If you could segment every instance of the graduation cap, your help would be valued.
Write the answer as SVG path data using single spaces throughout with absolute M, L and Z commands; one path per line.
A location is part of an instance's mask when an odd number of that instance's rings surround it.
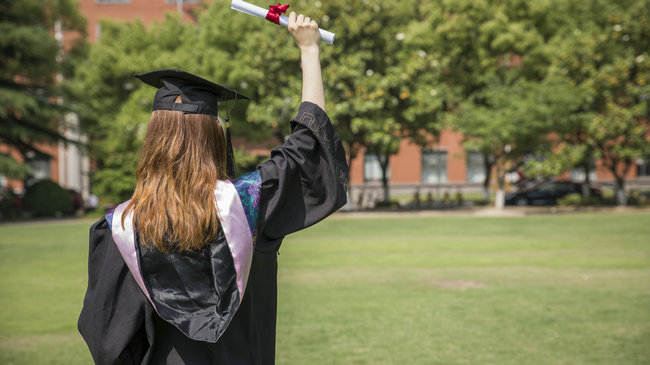
M 190 73 L 175 69 L 164 69 L 133 75 L 145 83 L 158 89 L 154 99 L 153 110 L 166 110 L 181 111 L 187 114 L 204 114 L 218 116 L 218 103 L 233 100 L 233 105 L 227 112 L 225 119 L 226 123 L 227 157 L 227 173 L 229 177 L 235 177 L 235 165 L 229 126 L 229 117 L 237 99 L 251 100 L 234 90 L 212 82 Z M 181 103 L 174 102 L 180 95 Z

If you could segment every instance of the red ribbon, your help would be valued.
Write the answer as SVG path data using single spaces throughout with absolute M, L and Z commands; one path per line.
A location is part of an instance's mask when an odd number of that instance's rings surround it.
M 290 5 L 288 4 L 283 5 L 279 4 L 275 5 L 270 5 L 270 9 L 266 15 L 266 19 L 276 24 L 280 24 L 279 19 L 280 21 L 280 15 L 286 13 L 286 12 Z

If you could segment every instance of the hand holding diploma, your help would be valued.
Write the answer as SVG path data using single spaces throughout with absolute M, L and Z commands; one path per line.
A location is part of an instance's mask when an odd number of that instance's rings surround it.
M 303 76 L 302 85 L 302 101 L 310 102 L 315 104 L 325 111 L 325 101 L 320 62 L 319 55 L 319 43 L 320 37 L 317 23 L 302 14 L 298 15 L 292 11 L 288 18 L 288 28 L 295 41 L 301 53 L 301 64 Z
M 289 6 L 287 5 L 272 5 L 270 10 L 265 9 L 241 0 L 232 0 L 231 5 L 232 9 L 251 15 L 266 19 L 280 25 L 288 26 L 289 22 L 288 17 L 280 14 L 284 13 Z M 328 44 L 333 44 L 335 35 L 334 33 L 322 29 L 318 29 L 318 32 L 322 41 Z

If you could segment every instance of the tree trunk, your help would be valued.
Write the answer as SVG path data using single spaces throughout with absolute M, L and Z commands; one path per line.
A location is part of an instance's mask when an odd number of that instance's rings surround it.
M 496 208 L 500 210 L 504 209 L 505 205 L 505 194 L 504 190 L 500 185 L 496 193 L 495 200 L 495 208 Z
M 351 211 L 357 208 L 356 203 L 354 199 L 351 178 L 352 165 L 354 158 L 356 158 L 357 154 L 353 147 L 353 143 L 346 143 L 347 147 L 348 155 L 348 173 L 350 180 L 348 183 L 347 199 L 347 203 L 344 208 L 347 211 Z
M 616 185 L 616 196 L 617 204 L 621 206 L 626 206 L 627 204 L 627 198 L 625 192 L 625 178 L 623 177 L 618 177 L 618 175 L 615 179 Z
M 484 154 L 485 180 L 484 178 L 483 185 L 483 199 L 487 204 L 490 200 L 490 182 L 492 171 L 493 164 L 490 160 L 488 154 Z
M 495 208 L 500 209 L 504 209 L 505 205 L 505 171 L 502 163 L 496 162 L 497 169 L 496 170 L 498 185 L 498 189 L 495 198 Z
M 348 183 L 347 199 L 347 203 L 344 207 L 344 210 L 349 211 L 351 211 L 355 209 L 355 202 L 353 196 L 353 190 L 351 181 L 351 177 Z M 353 159 L 351 158 L 350 158 L 348 163 L 349 171 L 351 171 L 352 163 Z
M 387 204 L 390 200 L 390 195 L 388 178 L 387 173 L 389 163 L 388 162 L 388 156 L 384 156 L 378 153 L 378 157 L 382 171 L 382 176 L 383 198 L 383 202 Z
M 620 161 L 616 160 L 612 160 L 610 164 L 608 164 L 608 168 L 612 173 L 615 179 L 615 185 L 616 197 L 617 205 L 623 206 L 627 206 L 627 198 L 625 192 L 625 178 L 630 167 L 632 163 L 631 160 L 626 160 Z M 624 164 L 622 170 L 617 169 L 622 161 Z
M 584 183 L 582 187 L 582 196 L 585 201 L 589 199 L 591 194 L 590 183 L 590 165 L 589 163 L 585 163 L 583 167 L 585 172 L 585 176 Z

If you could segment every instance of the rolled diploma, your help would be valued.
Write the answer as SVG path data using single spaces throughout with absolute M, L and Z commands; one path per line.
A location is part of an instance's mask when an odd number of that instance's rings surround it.
M 242 0 L 232 0 L 231 7 L 232 9 L 251 15 L 261 18 L 265 19 L 269 9 L 265 9 L 261 7 L 254 5 Z M 333 44 L 335 35 L 334 33 L 319 28 L 319 33 L 322 41 L 328 44 Z M 288 17 L 280 14 L 280 24 L 286 27 L 288 26 Z

